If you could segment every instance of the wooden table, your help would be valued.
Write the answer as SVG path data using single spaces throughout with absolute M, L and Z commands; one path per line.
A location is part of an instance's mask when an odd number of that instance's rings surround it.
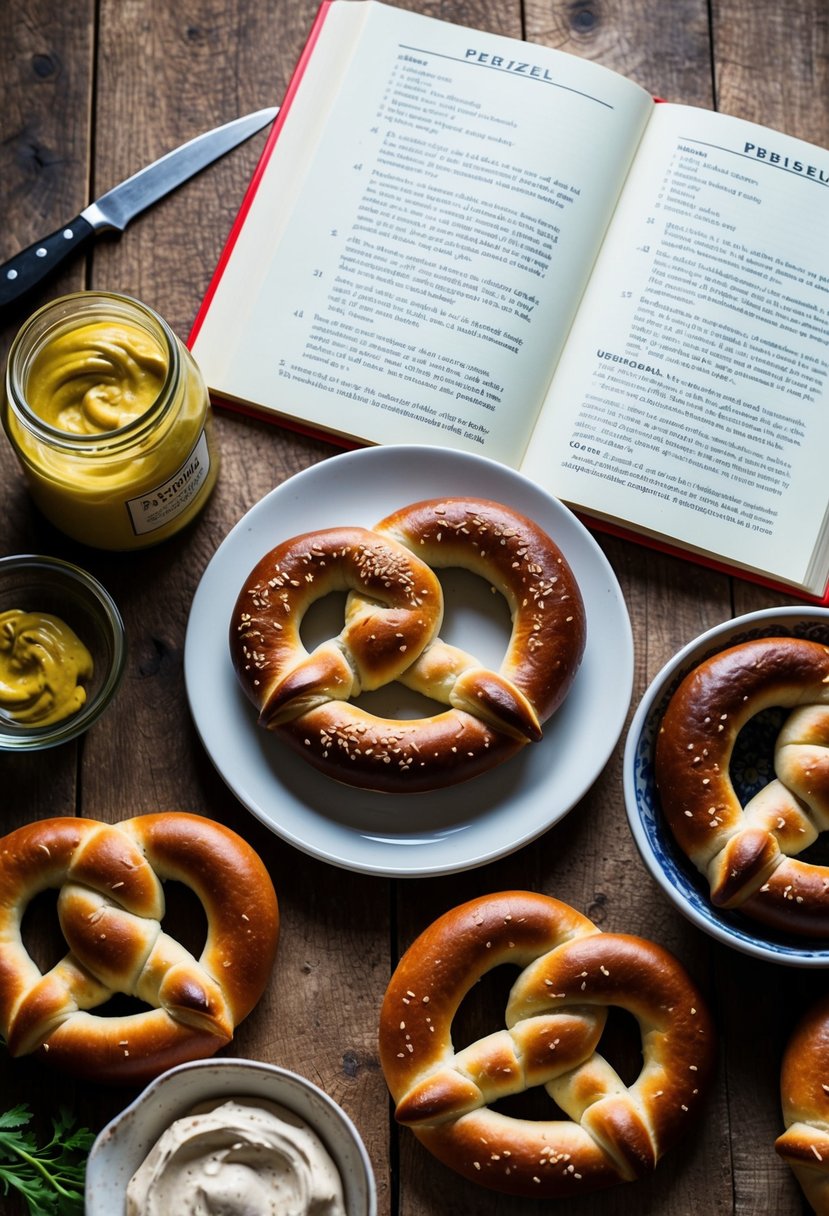
M 219 486 L 201 520 L 184 535 L 139 555 L 108 555 L 71 544 L 36 515 L 5 438 L 0 445 L 3 554 L 36 550 L 76 560 L 103 580 L 123 610 L 130 642 L 127 673 L 116 703 L 80 744 L 33 756 L 0 755 L 3 831 L 44 816 L 74 814 L 110 821 L 172 807 L 207 814 L 236 828 L 253 843 L 270 869 L 281 903 L 283 936 L 271 986 L 228 1052 L 280 1063 L 309 1076 L 346 1108 L 364 1136 L 376 1172 L 381 1216 L 515 1216 L 542 1208 L 470 1187 L 438 1164 L 392 1123 L 377 1051 L 377 1011 L 398 953 L 436 916 L 467 897 L 518 886 L 556 895 L 591 916 L 604 929 L 650 936 L 678 955 L 708 994 L 721 1036 L 719 1067 L 704 1119 L 652 1179 L 564 1206 L 569 1213 L 792 1214 L 805 1210 L 798 1187 L 772 1148 L 781 1126 L 776 1080 L 781 1050 L 797 1014 L 828 984 L 823 975 L 773 968 L 721 948 L 684 921 L 663 898 L 640 862 L 627 827 L 621 785 L 621 743 L 585 799 L 549 833 L 504 860 L 448 878 L 396 880 L 352 874 L 311 858 L 269 833 L 227 791 L 194 733 L 185 694 L 181 657 L 190 603 L 204 568 L 228 530 L 263 495 L 292 474 L 335 453 L 329 445 L 223 412 L 217 420 L 223 465 Z M 4 0 L 0 99 L 0 257 L 66 221 L 96 195 L 180 141 L 236 115 L 280 101 L 315 10 L 315 0 Z M 783 5 L 774 0 L 618 0 L 443 2 L 417 6 L 441 17 L 555 46 L 619 69 L 658 95 L 755 119 L 829 146 L 829 20 L 822 0 Z M 87 286 L 124 291 L 157 308 L 186 337 L 265 138 L 258 135 L 135 222 L 120 240 L 100 241 L 86 263 L 75 263 L 41 298 Z M 732 615 L 785 602 L 777 595 L 616 540 L 600 541 L 623 587 L 636 637 L 634 706 L 653 674 L 686 640 Z M 2 1103 L 28 1099 L 40 1114 L 65 1099 L 86 1124 L 98 1130 L 135 1092 L 60 1080 L 32 1061 L 0 1062 Z M 50 933 L 32 927 L 35 950 Z M 3 330 L 4 354 L 17 324 Z

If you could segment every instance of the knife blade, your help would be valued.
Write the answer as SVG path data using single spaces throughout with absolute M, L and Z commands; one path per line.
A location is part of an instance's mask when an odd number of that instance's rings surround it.
M 78 253 L 99 233 L 107 231 L 122 232 L 134 217 L 229 151 L 272 122 L 278 111 L 278 107 L 269 107 L 241 117 L 203 133 L 167 153 L 100 196 L 60 229 L 29 246 L 0 266 L 0 311 L 16 303 L 60 268 L 69 257 Z

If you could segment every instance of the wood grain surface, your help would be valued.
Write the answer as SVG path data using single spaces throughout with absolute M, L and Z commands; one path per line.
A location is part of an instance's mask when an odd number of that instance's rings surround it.
M 260 497 L 294 473 L 335 453 L 329 445 L 228 413 L 217 414 L 221 480 L 206 512 L 186 533 L 142 554 L 108 556 L 70 543 L 35 513 L 6 439 L 0 442 L 1 552 L 48 552 L 75 560 L 104 581 L 126 617 L 129 651 L 125 682 L 113 707 L 79 744 L 32 756 L 0 754 L 0 831 L 52 814 L 75 814 L 111 821 L 172 807 L 209 815 L 238 829 L 257 849 L 273 875 L 283 915 L 282 941 L 270 988 L 226 1052 L 277 1062 L 310 1077 L 346 1108 L 362 1132 L 377 1176 L 380 1216 L 515 1216 L 562 1210 L 570 1216 L 657 1213 L 661 1216 L 794 1216 L 806 1210 L 797 1185 L 772 1148 L 782 1127 L 776 1086 L 781 1051 L 797 1015 L 829 982 L 823 974 L 770 967 L 728 951 L 695 930 L 665 902 L 640 861 L 627 826 L 622 792 L 620 740 L 608 765 L 582 802 L 541 839 L 499 862 L 452 877 L 398 881 L 352 874 L 307 857 L 270 833 L 238 804 L 217 775 L 193 728 L 185 693 L 181 659 L 189 608 L 202 572 L 225 534 Z M 479 1191 L 436 1163 L 410 1135 L 394 1128 L 377 1052 L 377 1013 L 399 952 L 437 915 L 469 896 L 513 887 L 532 888 L 569 902 L 605 929 L 649 936 L 679 956 L 709 997 L 721 1038 L 716 1082 L 703 1119 L 651 1179 L 558 1207 Z M 64 222 L 94 197 L 154 157 L 208 127 L 281 99 L 317 7 L 312 0 L 0 0 L 3 66 L 0 87 L 0 259 Z M 569 0 L 425 0 L 408 8 L 560 48 L 623 72 L 660 97 L 733 113 L 829 146 L 829 16 L 823 0 Z M 120 239 L 100 239 L 87 260 L 74 263 L 40 299 L 87 286 L 127 292 L 154 307 L 186 337 L 265 139 L 259 134 L 135 221 Z M 652 676 L 688 639 L 732 615 L 785 602 L 780 596 L 614 539 L 600 541 L 622 585 L 635 633 L 635 680 L 631 712 Z M 134 1095 L 130 1090 L 75 1084 L 0 1051 L 0 1096 L 4 1105 L 26 1099 L 42 1119 L 61 1100 L 97 1130 Z M 463 1015 L 469 1035 L 500 1026 L 503 991 L 484 983 Z M 30 917 L 27 938 L 45 960 L 55 934 Z M 0 330 L 3 356 L 23 314 Z M 0 1210 L 13 1216 L 22 1209 L 0 1196 Z

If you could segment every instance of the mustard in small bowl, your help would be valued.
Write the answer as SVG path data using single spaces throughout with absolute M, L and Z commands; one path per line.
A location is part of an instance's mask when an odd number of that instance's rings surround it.
M 105 588 L 91 575 L 75 565 L 52 557 L 25 554 L 0 558 L 0 751 L 37 751 L 65 743 L 84 733 L 101 717 L 117 692 L 123 673 L 126 656 L 124 625 L 118 608 Z

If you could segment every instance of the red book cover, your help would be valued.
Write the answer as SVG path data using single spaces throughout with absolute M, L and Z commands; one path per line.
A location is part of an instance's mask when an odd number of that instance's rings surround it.
M 198 311 L 188 338 L 188 347 L 192 345 L 200 329 L 239 235 L 242 229 L 265 170 L 288 114 L 323 24 L 334 0 L 323 0 L 302 53 L 292 75 L 284 98 L 270 132 L 267 141 L 209 285 Z

